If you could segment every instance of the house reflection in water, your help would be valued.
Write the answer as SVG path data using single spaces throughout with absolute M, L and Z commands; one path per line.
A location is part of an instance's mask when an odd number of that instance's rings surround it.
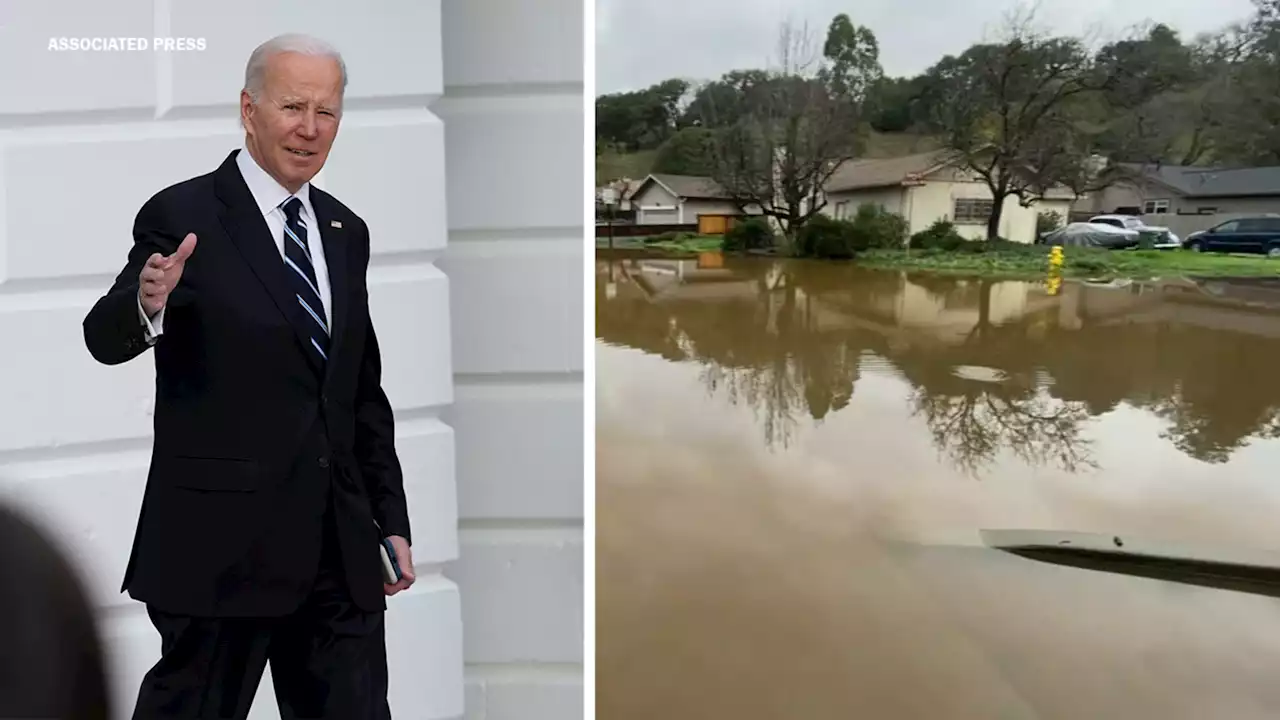
M 650 350 L 668 359 L 701 364 L 708 385 L 761 408 L 769 443 L 788 444 L 803 413 L 818 421 L 848 403 L 863 369 L 908 381 L 913 390 L 909 401 L 929 425 L 937 445 L 959 464 L 975 470 L 1007 450 L 1029 462 L 1091 466 L 1083 422 L 1122 405 L 1144 409 L 1169 424 L 1169 440 L 1199 460 L 1220 460 L 1253 437 L 1274 437 L 1280 424 L 1280 375 L 1271 371 L 1269 358 L 1280 356 L 1280 288 L 1265 282 L 1190 281 L 1066 283 L 1052 296 L 1041 283 L 860 270 L 856 266 L 749 258 L 670 260 L 624 257 L 598 261 L 599 275 L 610 279 L 597 309 L 601 342 Z

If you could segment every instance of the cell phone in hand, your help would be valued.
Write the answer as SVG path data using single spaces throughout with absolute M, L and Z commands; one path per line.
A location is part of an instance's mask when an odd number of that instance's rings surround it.
M 381 545 L 381 555 L 383 570 L 384 582 L 387 584 L 394 584 L 398 582 L 403 578 L 394 547 L 389 538 L 383 538 Z

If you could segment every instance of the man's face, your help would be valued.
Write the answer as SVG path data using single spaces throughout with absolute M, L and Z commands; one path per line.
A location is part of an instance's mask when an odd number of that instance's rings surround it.
M 341 110 L 341 71 L 335 60 L 292 53 L 275 54 L 268 62 L 264 85 L 259 101 L 255 106 L 246 92 L 241 95 L 241 109 L 249 149 L 266 171 L 291 193 L 313 178 L 324 165 L 338 130 Z

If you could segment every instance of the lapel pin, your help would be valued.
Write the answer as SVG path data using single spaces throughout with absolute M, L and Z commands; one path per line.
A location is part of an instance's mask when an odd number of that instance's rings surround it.
M 342 224 L 340 221 L 334 220 L 332 221 L 331 222 L 331 227 L 336 228 L 342 228 Z

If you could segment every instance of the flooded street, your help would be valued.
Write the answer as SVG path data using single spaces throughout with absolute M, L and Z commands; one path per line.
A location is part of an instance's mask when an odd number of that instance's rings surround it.
M 1096 285 L 1068 282 L 1052 293 L 1043 284 L 862 270 L 846 265 L 763 259 L 662 260 L 597 254 L 597 709 L 602 720 L 806 718 L 1280 718 L 1280 599 L 1038 563 L 984 547 L 981 530 L 1018 529 L 1103 533 L 1205 549 L 1280 551 L 1280 285 L 1190 280 Z

